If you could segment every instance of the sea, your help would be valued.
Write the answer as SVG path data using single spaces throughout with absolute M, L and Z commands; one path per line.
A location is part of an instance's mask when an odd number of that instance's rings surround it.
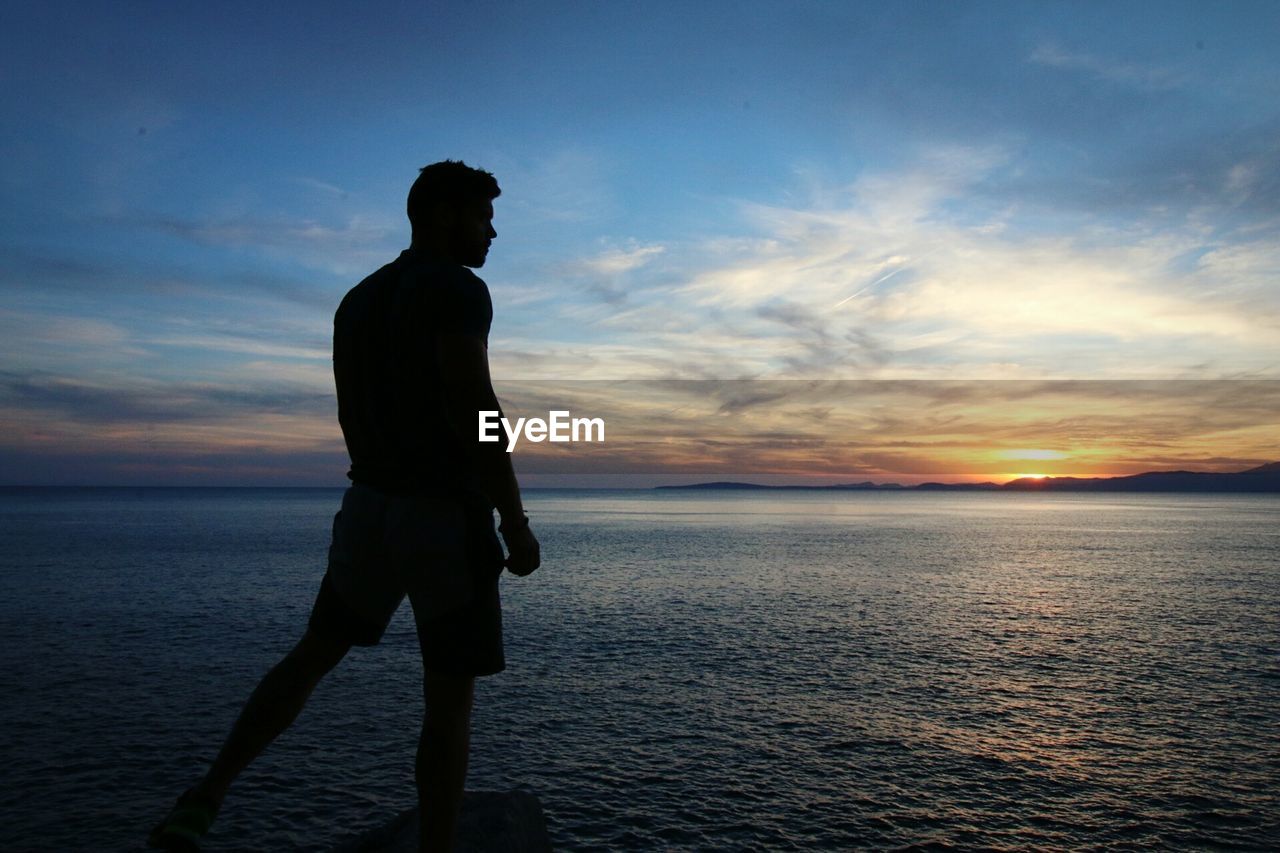
M 555 850 L 1264 850 L 1280 848 L 1280 496 L 773 491 L 527 491 L 526 502 L 545 560 L 531 577 L 503 577 L 507 671 L 477 683 L 469 790 L 528 790 L 540 799 Z M 205 768 L 258 678 L 301 637 L 321 576 L 340 489 L 56 489 L 0 489 L 0 851 L 142 850 L 147 831 Z M 236 783 L 203 849 L 208 851 L 325 851 L 415 805 L 413 762 L 423 704 L 419 653 L 407 602 L 378 647 L 357 649 L 318 686 L 299 719 Z

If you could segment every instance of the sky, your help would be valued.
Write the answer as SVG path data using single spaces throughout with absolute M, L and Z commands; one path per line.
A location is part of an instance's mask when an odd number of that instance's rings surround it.
M 0 24 L 0 484 L 341 485 L 347 468 L 331 381 L 331 315 L 345 291 L 408 245 L 404 198 L 419 166 L 450 157 L 493 171 L 501 184 L 494 245 L 482 274 L 495 301 L 490 364 L 501 397 L 529 417 L 578 401 L 616 419 L 604 447 L 530 446 L 515 463 L 532 485 L 685 482 L 704 477 L 794 482 L 1006 479 L 1028 473 L 1110 475 L 1165 468 L 1236 470 L 1276 460 L 1280 370 L 1280 3 L 655 2 L 637 3 L 6 3 Z

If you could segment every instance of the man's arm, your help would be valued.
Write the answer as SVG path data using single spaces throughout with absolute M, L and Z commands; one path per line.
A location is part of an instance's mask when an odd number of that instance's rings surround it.
M 506 565 L 515 575 L 527 575 L 540 564 L 540 548 L 527 523 L 511 458 L 501 442 L 483 443 L 478 441 L 478 412 L 496 410 L 500 408 L 491 384 L 486 345 L 481 336 L 455 335 L 440 335 L 436 347 L 444 384 L 446 413 L 451 426 L 471 449 L 476 468 L 477 486 L 493 503 L 501 517 L 500 529 L 510 554 Z

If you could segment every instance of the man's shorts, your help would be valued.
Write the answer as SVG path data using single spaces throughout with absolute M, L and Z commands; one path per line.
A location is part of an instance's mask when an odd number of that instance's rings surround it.
M 310 627 L 316 634 L 365 646 L 377 645 L 396 609 L 407 595 L 412 605 L 426 671 L 474 676 L 494 674 L 505 668 L 498 580 L 503 567 L 503 551 L 494 529 L 492 510 L 478 501 L 442 497 L 388 494 L 357 483 L 346 490 L 340 512 L 335 516 L 327 570 L 311 614 Z

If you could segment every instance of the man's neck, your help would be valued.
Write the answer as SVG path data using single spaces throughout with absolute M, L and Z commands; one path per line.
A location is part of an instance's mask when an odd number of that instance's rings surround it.
M 413 240 L 409 247 L 410 251 L 422 257 L 455 264 L 459 263 L 448 250 L 449 249 L 438 241 L 422 240 Z

